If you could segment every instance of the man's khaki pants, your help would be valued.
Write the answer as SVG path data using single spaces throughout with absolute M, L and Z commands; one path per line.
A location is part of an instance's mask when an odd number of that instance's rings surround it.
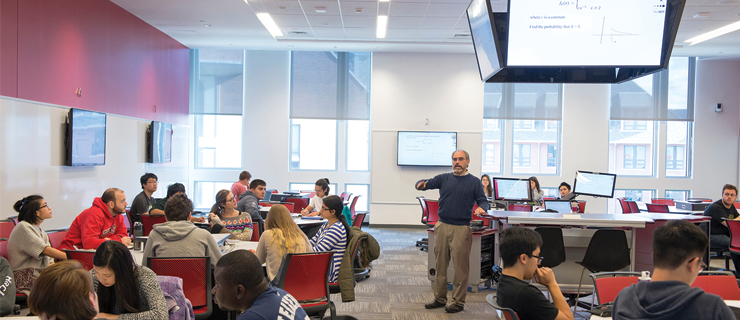
M 456 304 L 464 306 L 468 283 L 469 275 L 469 260 L 472 243 L 472 233 L 469 225 L 454 225 L 448 224 L 438 221 L 434 227 L 435 238 L 434 245 L 434 250 L 436 265 L 436 272 L 434 288 L 435 300 L 438 302 L 447 304 L 447 271 L 451 257 L 454 264 L 454 271 L 453 288 L 451 304 Z

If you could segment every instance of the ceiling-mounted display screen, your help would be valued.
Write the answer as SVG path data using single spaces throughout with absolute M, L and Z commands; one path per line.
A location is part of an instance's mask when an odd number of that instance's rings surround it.
M 500 63 L 496 48 L 496 43 L 491 25 L 490 11 L 486 4 L 490 3 L 486 0 L 473 0 L 466 11 L 468 18 L 477 60 L 479 65 L 479 70 L 482 80 L 486 80 L 497 71 L 501 68 Z
M 510 0 L 509 19 L 508 66 L 661 66 L 661 58 L 666 11 L 666 1 L 662 0 Z

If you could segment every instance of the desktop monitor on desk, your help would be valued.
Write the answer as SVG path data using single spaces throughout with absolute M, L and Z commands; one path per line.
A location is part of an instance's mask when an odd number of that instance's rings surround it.
M 602 173 L 583 171 L 578 170 L 576 174 L 576 178 L 573 187 L 573 193 L 580 195 L 590 195 L 596 197 L 600 197 L 613 198 L 617 175 L 609 173 Z
M 493 178 L 494 198 L 496 200 L 521 201 L 532 201 L 532 197 L 529 179 L 505 178 Z

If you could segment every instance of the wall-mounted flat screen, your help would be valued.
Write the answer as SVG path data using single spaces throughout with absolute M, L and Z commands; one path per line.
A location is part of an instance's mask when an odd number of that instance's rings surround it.
M 428 132 L 406 131 L 399 131 L 397 141 L 397 166 L 435 166 L 448 167 L 452 165 L 452 153 L 457 150 L 457 132 Z
M 172 124 L 155 121 L 153 121 L 150 125 L 147 131 L 147 162 L 154 163 L 170 163 L 171 161 L 173 131 Z
M 509 10 L 508 66 L 661 66 L 661 59 L 666 11 L 666 0 L 511 0 Z
M 494 199 L 498 200 L 519 201 L 532 201 L 532 198 L 529 179 L 503 178 L 493 178 Z
M 67 119 L 67 127 L 65 139 L 65 146 L 66 152 L 65 165 L 72 166 L 82 166 L 105 165 L 106 137 L 106 114 L 102 113 L 76 109 L 70 109 Z
M 578 170 L 576 174 L 576 178 L 573 187 L 573 193 L 581 195 L 589 195 L 597 197 L 604 197 L 611 198 L 613 197 L 617 174 L 582 171 Z

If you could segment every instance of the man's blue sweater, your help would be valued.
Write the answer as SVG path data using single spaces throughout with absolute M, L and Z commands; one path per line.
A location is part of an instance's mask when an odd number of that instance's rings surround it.
M 444 173 L 426 181 L 426 187 L 421 190 L 439 189 L 439 206 L 438 215 L 440 220 L 446 224 L 459 225 L 469 225 L 472 218 L 473 206 L 477 203 L 478 207 L 488 211 L 489 207 L 480 179 L 470 174 L 465 174 L 459 177 L 453 173 Z M 425 180 L 418 180 L 415 185 Z

